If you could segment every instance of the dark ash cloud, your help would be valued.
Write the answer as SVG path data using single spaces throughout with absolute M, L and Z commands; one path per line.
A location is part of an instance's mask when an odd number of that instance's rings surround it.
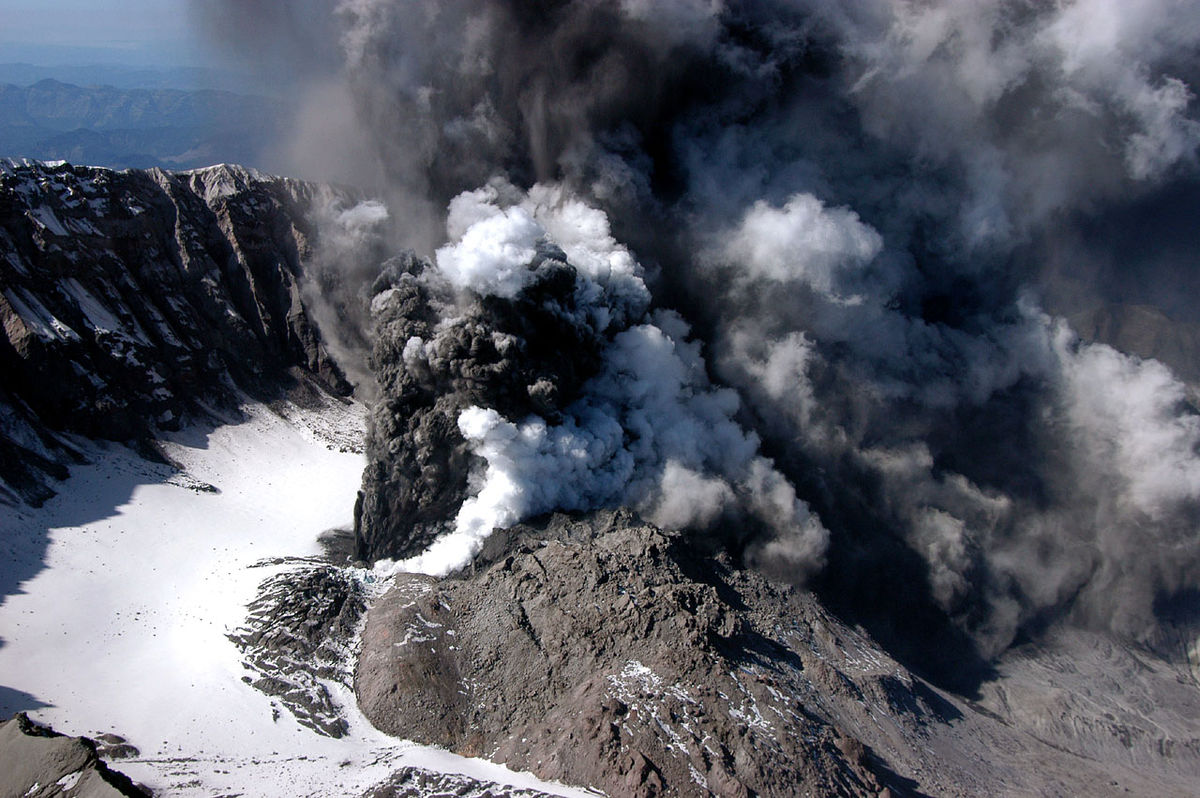
M 463 512 L 478 510 L 503 475 L 523 498 L 482 525 L 548 509 L 632 501 L 666 524 L 720 527 L 731 502 L 754 515 L 755 493 L 796 514 L 729 543 L 750 563 L 813 583 L 833 605 L 865 622 L 887 642 L 967 635 L 984 655 L 1001 651 L 1019 634 L 1065 619 L 1142 638 L 1155 632 L 1155 601 L 1200 587 L 1200 426 L 1189 387 L 1163 363 L 1128 355 L 1071 329 L 1080 306 L 1094 313 L 1129 294 L 1179 317 L 1178 287 L 1194 285 L 1195 269 L 1186 247 L 1198 187 L 1200 19 L 1185 2 L 1104 0 L 948 2 L 769 0 L 765 2 L 580 0 L 540 3 L 348 1 L 287 11 L 267 51 L 301 62 L 311 49 L 320 68 L 300 72 L 297 164 L 323 163 L 352 180 L 368 175 L 395 220 L 395 244 L 417 249 L 455 297 L 436 313 L 451 327 L 471 302 L 514 301 L 535 284 L 550 245 L 594 285 L 593 306 L 628 318 L 612 328 L 586 316 L 602 356 L 565 404 L 505 412 L 481 396 L 456 409 L 460 445 L 477 458 Z M 653 447 L 621 489 L 581 491 L 545 457 L 567 437 L 622 433 L 617 452 L 638 442 L 632 386 L 603 418 L 567 408 L 596 400 L 620 374 L 670 382 L 670 370 L 649 364 L 651 328 L 670 339 L 689 376 L 671 383 L 674 397 L 727 396 L 720 412 L 695 428 L 736 428 L 747 453 L 736 466 Z M 620 251 L 637 263 L 647 314 L 609 308 L 619 285 L 597 283 L 595 264 Z M 267 5 L 215 3 L 268 33 L 282 12 Z M 823 536 L 783 535 L 818 519 L 829 546 L 805 547 Z M 1133 253 L 1120 263 L 1100 262 L 1111 239 Z M 1153 241 L 1133 233 L 1156 206 Z M 687 418 L 686 401 L 667 406 L 665 419 Z M 656 488 L 639 494 L 628 487 L 647 475 Z

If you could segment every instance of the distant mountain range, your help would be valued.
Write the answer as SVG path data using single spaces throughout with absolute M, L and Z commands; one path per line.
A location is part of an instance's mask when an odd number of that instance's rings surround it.
M 186 91 L 205 89 L 223 90 L 241 94 L 256 93 L 270 93 L 270 88 L 257 78 L 234 70 L 194 66 L 167 67 L 114 63 L 87 63 L 86 60 L 50 66 L 19 61 L 0 62 L 0 84 L 9 83 L 26 87 L 46 78 L 81 86 L 110 86 L 125 89 L 177 89 Z
M 83 87 L 46 78 L 28 86 L 0 85 L 0 156 L 54 160 L 115 168 L 197 168 L 217 162 L 261 163 L 269 142 L 273 142 L 285 116 L 280 102 L 265 97 L 242 95 L 220 90 L 124 89 L 107 86 Z

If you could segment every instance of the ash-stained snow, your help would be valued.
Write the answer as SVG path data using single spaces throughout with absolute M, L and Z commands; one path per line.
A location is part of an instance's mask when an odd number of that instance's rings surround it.
M 302 725 L 274 699 L 245 683 L 241 653 L 227 635 L 243 624 L 260 582 L 293 567 L 288 559 L 319 556 L 318 534 L 349 523 L 363 463 L 353 444 L 361 434 L 360 408 L 332 403 L 319 412 L 287 407 L 285 416 L 259 405 L 244 408 L 244 420 L 210 430 L 184 429 L 163 446 L 179 470 L 146 461 L 124 447 L 95 445 L 90 464 L 77 467 L 60 493 L 38 510 L 2 508 L 6 568 L 40 548 L 27 542 L 48 537 L 41 568 L 1 602 L 0 716 L 27 708 L 31 716 L 69 734 L 121 733 L 141 754 L 119 762 L 121 771 L 171 796 L 252 795 L 322 796 L 359 794 L 386 780 L 401 767 L 417 767 L 543 792 L 574 793 L 484 762 L 396 740 L 373 729 L 357 710 L 352 693 L 334 680 L 326 683 L 333 702 L 342 708 L 347 734 L 335 740 Z

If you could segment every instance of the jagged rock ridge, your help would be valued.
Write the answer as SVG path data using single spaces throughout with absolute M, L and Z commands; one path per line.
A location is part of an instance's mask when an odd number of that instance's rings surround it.
M 315 247 L 314 209 L 336 198 L 336 192 L 300 181 L 267 177 L 240 167 L 224 165 L 188 172 L 122 171 L 23 161 L 0 161 L 0 346 L 0 462 L 0 501 L 43 502 L 76 454 L 62 432 L 113 440 L 148 440 L 156 429 L 170 429 L 200 410 L 196 400 L 223 401 L 240 389 L 263 399 L 277 394 L 302 373 L 334 393 L 347 394 L 351 388 L 328 352 L 301 296 L 304 263 Z

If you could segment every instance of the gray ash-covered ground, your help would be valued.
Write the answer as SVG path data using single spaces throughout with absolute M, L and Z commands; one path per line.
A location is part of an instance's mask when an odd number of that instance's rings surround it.
M 979 703 L 939 690 L 894 660 L 860 629 L 851 628 L 824 610 L 813 595 L 695 552 L 684 537 L 648 526 L 626 510 L 571 517 L 561 515 L 494 535 L 470 568 L 442 579 L 402 574 L 369 612 L 354 684 L 364 713 L 382 730 L 617 796 L 682 795 L 920 795 L 1193 794 L 1197 782 L 1200 696 L 1182 668 L 1098 635 L 1063 638 L 1060 647 L 1033 648 L 1002 667 L 1002 679 L 988 686 Z M 1108 652 L 1094 667 L 1083 665 L 1098 647 Z M 1103 674 L 1124 680 L 1122 685 L 1101 684 Z

